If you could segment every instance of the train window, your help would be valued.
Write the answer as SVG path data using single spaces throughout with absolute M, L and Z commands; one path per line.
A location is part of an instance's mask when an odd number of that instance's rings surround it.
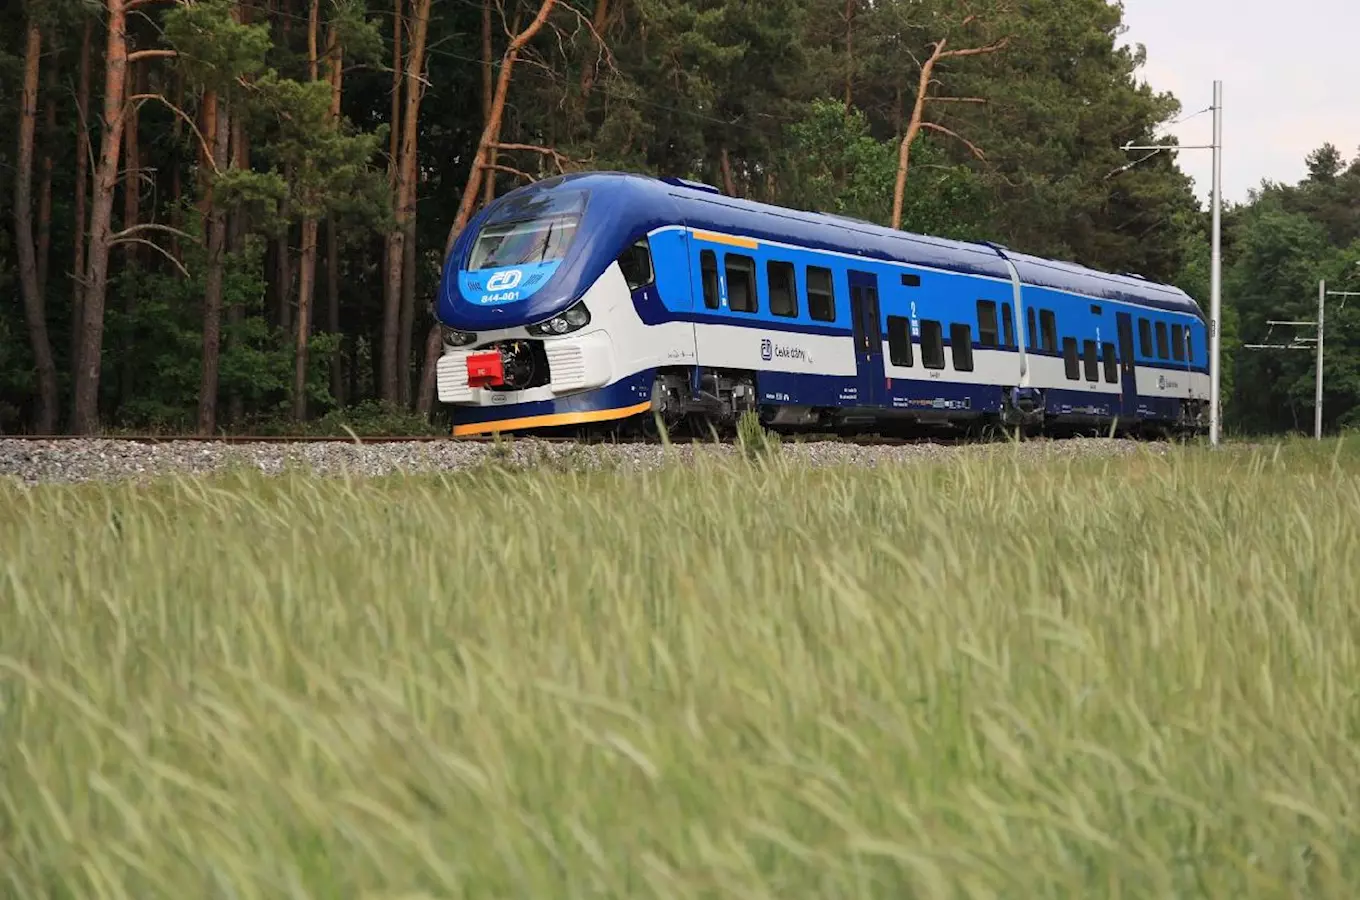
M 995 346 L 998 341 L 998 331 L 997 306 L 996 302 L 989 300 L 979 300 L 976 305 L 979 327 L 979 343 L 984 346 Z
M 1029 349 L 1034 350 L 1041 350 L 1037 336 L 1036 317 L 1035 311 L 1032 307 L 1026 310 L 1027 328 L 1027 344 Z
M 919 275 L 913 274 L 901 274 L 901 282 L 904 287 L 919 287 L 921 282 Z
M 1043 349 L 1048 352 L 1056 352 L 1058 343 L 1055 315 L 1052 310 L 1042 309 L 1040 313 L 1041 336 Z
M 887 319 L 889 354 L 891 364 L 896 366 L 909 367 L 913 366 L 913 350 L 910 331 L 909 322 L 905 317 L 889 315 Z
M 1188 326 L 1185 331 L 1185 346 L 1187 359 L 1192 362 L 1194 361 L 1193 346 L 1193 339 L 1191 330 Z
M 1004 336 L 1004 345 L 1010 347 L 1015 345 L 1015 325 L 1010 304 L 1002 304 L 1002 321 Z
M 1070 380 L 1080 380 L 1080 364 L 1078 356 L 1078 346 L 1075 338 L 1065 337 L 1063 341 L 1063 352 L 1066 376 Z
M 702 250 L 700 254 L 701 273 L 704 303 L 707 308 L 716 309 L 720 308 L 719 277 L 716 256 L 713 250 Z
M 809 313 L 812 319 L 820 321 L 835 321 L 835 313 L 834 290 L 831 270 L 819 267 L 810 266 L 806 267 L 806 287 Z
M 771 260 L 767 264 L 767 274 L 770 312 L 775 315 L 789 317 L 798 316 L 798 308 L 794 266 L 789 262 Z
M 731 311 L 753 313 L 758 312 L 759 307 L 756 288 L 755 263 L 752 257 L 740 254 L 724 254 L 724 265 L 728 296 L 728 306 Z
M 971 325 L 953 322 L 950 329 L 950 337 L 954 371 L 974 371 Z
M 945 369 L 945 359 L 943 343 L 943 335 L 941 322 L 933 320 L 922 320 L 920 324 L 920 337 L 922 364 L 925 368 L 934 369 Z
M 1174 361 L 1185 361 L 1185 330 L 1182 325 L 1176 324 L 1171 326 L 1172 338 L 1171 344 Z
M 1083 352 L 1084 372 L 1085 380 L 1089 382 L 1095 382 L 1099 380 L 1098 362 L 1097 355 L 1097 346 L 1095 340 L 1085 340 L 1083 343 Z
M 1113 384 L 1118 383 L 1119 379 L 1118 366 L 1114 344 L 1109 342 L 1104 342 L 1101 347 L 1102 351 L 1102 359 L 1105 382 Z
M 1096 316 L 1101 316 L 1103 312 L 1102 307 L 1097 304 L 1091 304 L 1090 309 L 1091 313 Z
M 1145 318 L 1139 318 L 1139 338 L 1141 355 L 1146 358 L 1152 358 L 1154 354 L 1152 336 L 1152 331 L 1150 322 Z
M 1161 359 L 1169 359 L 1167 325 L 1162 322 L 1156 322 L 1155 327 L 1156 334 L 1157 356 Z
M 633 291 L 650 284 L 654 281 L 654 274 L 648 239 L 644 237 L 636 242 L 619 256 L 618 263 L 630 290 Z

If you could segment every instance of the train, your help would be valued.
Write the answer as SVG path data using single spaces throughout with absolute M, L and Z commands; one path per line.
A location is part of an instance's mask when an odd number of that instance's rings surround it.
M 962 241 L 906 232 L 831 213 L 797 210 L 725 195 L 710 185 L 685 179 L 596 171 L 566 174 L 520 187 L 488 203 L 470 220 L 451 248 L 433 306 L 443 344 L 436 371 L 437 397 L 451 413 L 453 436 L 555 433 L 730 434 L 750 412 L 772 431 L 890 435 L 1003 429 L 1009 433 L 1194 434 L 1204 429 L 1208 412 L 1207 321 L 1197 302 L 1178 287 L 1018 252 L 996 243 Z

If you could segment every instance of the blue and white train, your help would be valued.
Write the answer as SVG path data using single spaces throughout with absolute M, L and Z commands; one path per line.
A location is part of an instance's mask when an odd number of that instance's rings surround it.
M 444 338 L 436 376 L 439 400 L 452 406 L 453 435 L 633 426 L 728 431 L 742 414 L 753 409 L 770 429 L 895 434 L 921 428 L 1003 426 L 1031 431 L 1197 431 L 1204 423 L 1209 391 L 1206 320 L 1196 302 L 1178 288 L 1014 252 L 1004 247 L 921 236 L 833 215 L 805 212 L 727 197 L 705 184 L 611 172 L 564 175 L 518 189 L 487 205 L 464 229 L 447 261 L 435 310 Z

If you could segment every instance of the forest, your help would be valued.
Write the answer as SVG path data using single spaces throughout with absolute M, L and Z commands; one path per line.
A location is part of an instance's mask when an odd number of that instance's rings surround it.
M 1123 145 L 1161 140 L 1183 104 L 1140 79 L 1144 50 L 1124 44 L 1121 5 L 1103 0 L 320 0 L 25 0 L 0 12 L 0 433 L 293 433 L 342 429 L 405 434 L 443 427 L 433 392 L 438 333 L 429 310 L 447 248 L 477 207 L 525 182 L 576 169 L 614 169 L 702 180 L 731 195 L 859 217 L 910 231 L 979 240 L 1180 285 L 1208 308 L 1210 215 L 1170 153 L 1133 164 Z M 1271 336 L 1266 320 L 1313 318 L 1319 280 L 1360 291 L 1360 160 L 1329 144 L 1311 152 L 1300 184 L 1267 184 L 1224 212 L 1224 414 L 1228 432 L 1265 433 L 1312 427 L 1313 356 L 1243 348 Z M 1330 431 L 1360 425 L 1360 300 L 1327 311 L 1325 426 Z

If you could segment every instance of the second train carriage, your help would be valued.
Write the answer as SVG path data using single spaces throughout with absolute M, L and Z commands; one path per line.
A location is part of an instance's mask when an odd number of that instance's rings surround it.
M 704 184 L 599 171 L 562 176 L 517 189 L 484 208 L 465 228 L 447 260 L 436 307 L 445 342 L 437 371 L 438 399 L 452 406 L 454 436 L 617 423 L 647 427 L 659 416 L 668 427 L 730 428 L 744 411 L 755 410 L 774 429 L 896 431 L 916 426 L 1002 424 L 1045 430 L 1088 428 L 1196 430 L 1203 426 L 1209 389 L 1206 321 L 1198 305 L 1178 288 L 1018 253 L 1003 247 L 915 235 L 854 220 L 727 197 Z

